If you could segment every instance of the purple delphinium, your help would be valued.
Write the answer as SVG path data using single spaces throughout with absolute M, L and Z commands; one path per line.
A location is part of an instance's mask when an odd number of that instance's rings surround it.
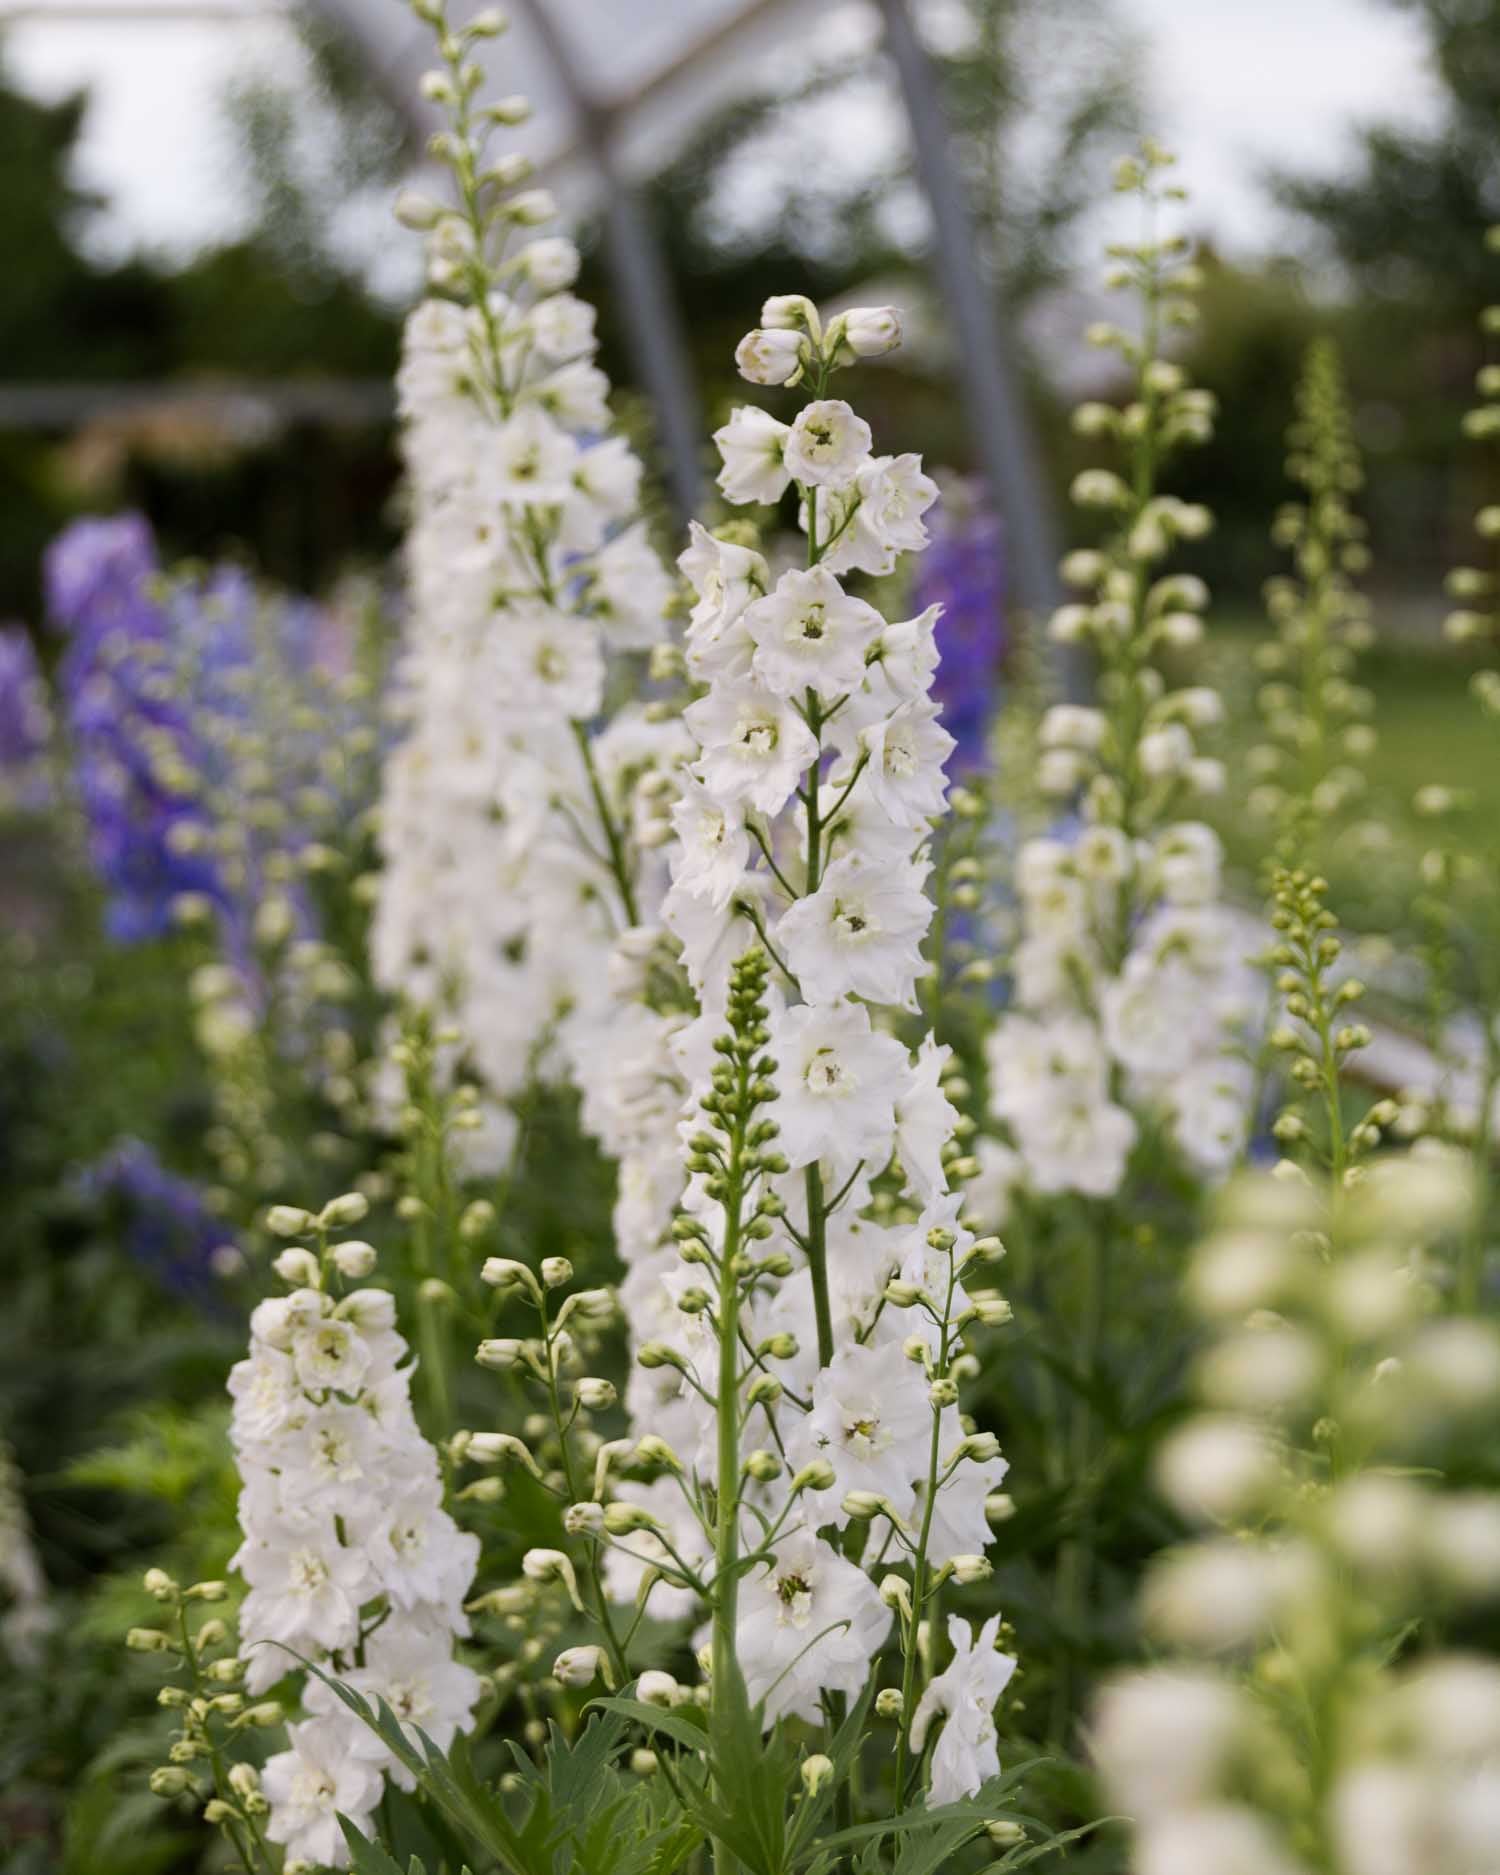
M 931 544 L 918 560 L 912 595 L 914 612 L 939 602 L 944 610 L 935 630 L 940 659 L 932 694 L 942 710 L 942 724 L 958 743 L 948 765 L 955 779 L 989 764 L 988 736 L 999 698 L 1002 661 L 1006 645 L 1003 537 L 1000 521 L 968 486 L 946 490 L 931 530 Z
M 120 1227 L 122 1244 L 130 1258 L 171 1292 L 196 1300 L 215 1287 L 226 1261 L 231 1267 L 239 1255 L 230 1230 L 207 1206 L 197 1185 L 166 1169 L 148 1144 L 126 1137 L 80 1174 L 76 1188 L 80 1196 L 101 1206 Z
M 350 620 L 308 601 L 265 594 L 238 567 L 220 566 L 168 575 L 162 571 L 149 528 L 138 516 L 76 522 L 52 544 L 45 566 L 50 616 L 69 638 L 58 677 L 93 859 L 109 891 L 107 926 L 123 942 L 161 935 L 188 898 L 214 914 L 222 954 L 240 976 L 253 1006 L 265 990 L 257 950 L 257 921 L 274 874 L 278 929 L 284 940 L 317 937 L 316 912 L 297 863 L 308 845 L 337 841 L 368 804 L 376 760 L 378 695 L 347 682 L 352 660 Z
M 52 794 L 47 764 L 51 748 L 52 720 L 45 684 L 30 637 L 21 627 L 0 627 L 0 811 L 10 808 L 33 812 L 46 806 Z
M 169 928 L 174 899 L 187 891 L 223 899 L 213 863 L 182 830 L 203 824 L 186 779 L 196 771 L 197 753 L 187 708 L 173 683 L 167 617 L 154 591 L 159 569 L 150 530 L 138 516 L 75 522 L 50 546 L 43 573 L 50 618 L 70 639 L 58 669 L 60 699 L 74 757 L 74 781 L 87 825 L 91 857 L 108 890 L 107 925 L 111 935 L 124 943 L 159 935 Z

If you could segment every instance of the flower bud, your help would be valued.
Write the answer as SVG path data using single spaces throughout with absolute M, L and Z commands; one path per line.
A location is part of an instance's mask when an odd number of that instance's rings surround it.
M 1000 1457 L 1000 1444 L 995 1434 L 986 1431 L 971 1434 L 963 1439 L 953 1454 L 953 1460 L 970 1460 L 976 1462 L 988 1462 Z
M 341 1275 L 350 1280 L 361 1280 L 373 1272 L 377 1259 L 377 1253 L 373 1245 L 363 1240 L 349 1239 L 332 1247 L 331 1255 L 335 1267 Z
M 910 1621 L 913 1612 L 909 1585 L 903 1577 L 891 1573 L 881 1580 L 878 1591 L 882 1603 L 892 1611 L 901 1614 L 904 1619 Z
M 369 1211 L 369 1202 L 362 1192 L 349 1192 L 336 1197 L 323 1207 L 317 1221 L 322 1229 L 336 1229 L 345 1228 L 363 1221 Z
M 824 1754 L 813 1754 L 804 1760 L 801 1766 L 801 1778 L 808 1795 L 815 1796 L 830 1782 L 834 1774 L 834 1766 L 832 1760 Z
M 676 1704 L 680 1689 L 677 1681 L 668 1673 L 658 1670 L 646 1670 L 638 1676 L 635 1689 L 636 1698 L 642 1703 L 664 1709 Z
M 900 311 L 894 306 L 855 307 L 838 317 L 831 327 L 825 347 L 827 355 L 836 362 L 842 362 L 845 355 L 857 358 L 870 358 L 886 354 L 900 346 L 903 335 Z
M 963 1585 L 971 1585 L 988 1579 L 993 1573 L 993 1566 L 987 1557 L 979 1554 L 962 1554 L 952 1558 L 949 1566 L 956 1581 Z
M 573 1265 L 566 1257 L 558 1256 L 544 1258 L 540 1266 L 542 1282 L 546 1288 L 551 1289 L 565 1285 L 573 1279 Z
M 126 1635 L 126 1647 L 131 1651 L 147 1653 L 157 1653 L 172 1651 L 172 1643 L 168 1635 L 161 1631 L 142 1628 L 131 1628 Z
M 595 1377 L 585 1377 L 575 1383 L 574 1394 L 579 1403 L 588 1411 L 606 1411 L 616 1403 L 617 1392 L 613 1384 L 606 1379 Z
M 536 1278 L 533 1273 L 525 1264 L 513 1259 L 492 1256 L 486 1259 L 481 1268 L 481 1280 L 490 1286 L 502 1290 L 525 1286 L 535 1294 L 539 1294 Z
M 147 1593 L 160 1602 L 168 1602 L 174 1599 L 178 1592 L 178 1584 L 164 1571 L 157 1567 L 146 1570 L 143 1580 L 143 1586 Z
M 273 1271 L 283 1281 L 296 1288 L 310 1288 L 319 1286 L 321 1274 L 319 1259 L 313 1252 L 303 1247 L 292 1246 L 278 1253 L 272 1262 Z
M 800 332 L 788 329 L 776 330 L 756 329 L 747 334 L 736 348 L 735 361 L 741 375 L 750 382 L 765 386 L 790 384 L 799 376 L 803 366 L 804 339 Z
M 478 1345 L 475 1356 L 476 1363 L 493 1371 L 504 1371 L 513 1367 L 521 1360 L 525 1344 L 521 1339 L 513 1338 L 492 1338 L 481 1341 Z
M 827 1490 L 833 1487 L 836 1477 L 832 1464 L 825 1458 L 818 1458 L 811 1461 L 796 1472 L 791 1482 L 791 1491 L 794 1496 L 806 1490 Z
M 553 1674 L 563 1686 L 576 1689 L 588 1686 L 599 1676 L 603 1663 L 603 1651 L 598 1645 L 580 1645 L 568 1648 L 558 1655 L 553 1666 Z
M 227 1775 L 227 1780 L 233 1792 L 243 1800 L 259 1792 L 260 1788 L 260 1778 L 257 1769 L 247 1762 L 238 1761 L 230 1766 Z
M 603 1505 L 595 1501 L 589 1500 L 574 1503 L 568 1506 L 563 1513 L 564 1530 L 570 1535 L 578 1536 L 596 1534 L 605 1528 L 605 1513 Z
M 857 1490 L 851 1490 L 844 1495 L 841 1507 L 846 1516 L 858 1521 L 870 1521 L 886 1509 L 888 1500 L 879 1493 Z
M 188 1772 L 175 1765 L 159 1767 L 152 1772 L 149 1779 L 149 1787 L 152 1793 L 161 1798 L 172 1798 L 182 1794 L 190 1788 L 192 1780 Z
M 529 1580 L 543 1584 L 558 1581 L 563 1583 L 575 1608 L 580 1612 L 584 1612 L 577 1585 L 576 1577 L 570 1560 L 562 1551 L 537 1548 L 526 1552 L 522 1561 L 523 1575 Z
M 888 1687 L 880 1690 L 874 1702 L 875 1713 L 881 1718 L 889 1720 L 900 1719 L 903 1713 L 904 1703 L 901 1691 L 894 1687 Z
M 659 1519 L 644 1506 L 624 1501 L 617 1501 L 606 1506 L 603 1512 L 603 1526 L 606 1532 L 614 1536 L 626 1535 L 642 1529 L 656 1529 L 659 1525 Z
M 287 1238 L 303 1235 L 313 1229 L 316 1221 L 311 1213 L 289 1205 L 277 1204 L 268 1209 L 265 1221 L 267 1229 L 275 1235 Z

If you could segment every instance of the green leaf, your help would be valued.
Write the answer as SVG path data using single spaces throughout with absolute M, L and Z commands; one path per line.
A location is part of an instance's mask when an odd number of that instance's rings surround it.
M 350 1863 L 355 1875 L 403 1875 L 403 1871 L 381 1846 L 358 1830 L 347 1817 L 340 1813 L 338 1819 L 350 1852 Z M 414 1856 L 405 1875 L 425 1875 L 425 1870 Z
M 693 1752 L 702 1752 L 708 1748 L 707 1723 L 698 1708 L 692 1707 L 670 1712 L 621 1695 L 593 1700 L 590 1706 L 633 1721 L 647 1731 L 669 1738 Z

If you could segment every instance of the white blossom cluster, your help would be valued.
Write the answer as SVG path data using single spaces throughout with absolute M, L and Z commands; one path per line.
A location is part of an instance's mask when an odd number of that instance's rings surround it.
M 452 1658 L 455 1638 L 469 1632 L 463 1603 L 477 1566 L 479 1544 L 448 1515 L 437 1455 L 416 1426 L 410 1395 L 411 1368 L 390 1292 L 362 1286 L 335 1293 L 371 1273 L 375 1251 L 361 1240 L 328 1241 L 329 1233 L 363 1215 L 364 1201 L 351 1194 L 314 1215 L 276 1206 L 269 1221 L 280 1236 L 313 1236 L 320 1250 L 292 1245 L 275 1260 L 290 1293 L 260 1302 L 252 1316 L 249 1355 L 230 1372 L 231 1436 L 242 1480 L 239 1515 L 244 1540 L 232 1563 L 249 1586 L 239 1619 L 247 1691 L 263 1692 L 304 1660 L 314 1662 L 446 1746 L 469 1721 L 482 1685 L 478 1675 Z M 306 1718 L 289 1726 L 289 1748 L 267 1762 L 262 1783 L 271 1808 L 266 1834 L 285 1848 L 287 1868 L 344 1865 L 348 1858 L 337 1815 L 364 1827 L 382 1794 L 384 1777 L 406 1787 L 410 1776 L 321 1680 L 310 1677 L 302 1693 Z
M 1247 961 L 1241 924 L 1218 903 L 1222 846 L 1206 823 L 1182 820 L 1135 841 L 1116 825 L 1086 823 L 1071 842 L 1049 837 L 1026 842 L 1017 856 L 1016 881 L 1024 933 L 1015 953 L 1015 1006 L 986 1037 L 992 1114 L 1008 1128 L 1020 1163 L 988 1143 L 981 1155 L 990 1170 L 1009 1160 L 1012 1177 L 1042 1195 L 1075 1191 L 1101 1198 L 1120 1189 L 1144 1110 L 1162 1118 L 1183 1157 L 1200 1174 L 1222 1173 L 1238 1157 L 1244 1142 L 1252 1075 L 1248 1062 L 1233 1055 L 1232 1044 L 1259 1013 L 1265 994 Z M 1121 961 L 1109 960 L 1122 902 L 1138 908 Z M 1058 706 L 1074 716 L 1094 715 L 1075 706 Z
M 1133 1820 L 1138 1875 L 1209 1869 L 1224 1875 L 1471 1875 L 1492 1865 L 1500 1833 L 1500 1673 L 1491 1662 L 1438 1652 L 1402 1663 L 1415 1617 L 1493 1601 L 1500 1592 L 1500 1496 L 1444 1482 L 1455 1452 L 1483 1450 L 1500 1415 L 1500 1340 L 1490 1323 L 1440 1314 L 1423 1278 L 1422 1248 L 1466 1222 L 1470 1193 L 1453 1155 L 1374 1160 L 1354 1183 L 1323 1197 L 1297 1174 L 1231 1189 L 1218 1231 L 1197 1254 L 1188 1292 L 1216 1331 L 1199 1367 L 1200 1409 L 1161 1451 L 1160 1483 L 1171 1500 L 1204 1533 L 1154 1562 L 1142 1608 L 1153 1638 L 1179 1657 L 1108 1685 L 1099 1704 L 1092 1743 L 1114 1805 Z
M 579 268 L 577 248 L 559 236 L 524 237 L 552 211 L 542 191 L 521 188 L 468 215 L 408 197 L 405 217 L 428 228 L 433 294 L 409 318 L 399 388 L 411 506 L 408 554 L 412 626 L 400 673 L 406 736 L 387 765 L 379 831 L 384 860 L 371 944 L 376 978 L 394 993 L 452 1014 L 491 1094 L 503 1102 L 540 1073 L 566 1076 L 573 1064 L 632 1049 L 633 1038 L 605 1042 L 616 1001 L 611 946 L 648 916 L 666 881 L 649 857 L 669 833 L 662 798 L 668 772 L 687 752 L 681 725 L 635 701 L 595 734 L 614 658 L 659 644 L 673 587 L 637 515 L 642 466 L 615 424 L 595 355 L 594 309 L 568 290 Z M 494 108 L 481 126 L 462 97 L 453 138 L 476 165 L 489 130 L 524 113 L 519 99 Z M 494 1118 L 492 1156 L 503 1156 L 510 1119 Z M 467 79 L 436 76 L 434 93 L 462 91 Z M 525 174 L 517 159 L 501 159 L 488 175 Z
M 676 940 L 703 1013 L 672 1042 L 690 1098 L 682 1128 L 690 1174 L 676 1243 L 636 1257 L 621 1294 L 638 1350 L 626 1401 L 636 1425 L 674 1454 L 683 1472 L 617 1491 L 641 1521 L 610 1543 L 604 1569 L 610 1595 L 626 1603 L 644 1589 L 659 1614 L 687 1614 L 697 1600 L 676 1562 L 704 1569 L 712 1552 L 699 1489 L 718 1480 L 718 1422 L 705 1406 L 721 1383 L 721 1323 L 705 1302 L 702 1241 L 721 1243 L 725 1226 L 690 1117 L 717 1084 L 731 960 L 759 944 L 776 972 L 765 991 L 776 1086 L 776 1143 L 739 1330 L 750 1350 L 745 1438 L 756 1447 L 745 1527 L 761 1553 L 740 1588 L 736 1649 L 750 1694 L 770 1722 L 787 1713 L 818 1719 L 825 1696 L 857 1694 L 912 1589 L 886 1570 L 913 1563 L 919 1577 L 985 1574 L 986 1506 L 1006 1473 L 993 1437 L 965 1431 L 950 1370 L 968 1325 L 1003 1314 L 998 1297 L 965 1289 L 963 1275 L 998 1245 L 977 1245 L 947 1175 L 957 1114 L 941 1088 L 950 1053 L 927 1034 L 915 1052 L 892 1030 L 918 1006 L 931 826 L 944 809 L 949 738 L 932 701 L 935 611 L 893 624 L 847 586 L 851 573 L 883 574 L 927 539 L 922 515 L 937 493 L 915 456 L 877 456 L 869 427 L 846 402 L 825 395 L 832 371 L 897 344 L 900 324 L 890 308 L 858 309 L 825 323 L 804 297 L 773 298 L 737 355 L 752 382 L 804 385 L 814 393 L 790 423 L 743 406 L 717 434 L 723 491 L 733 503 L 774 502 L 795 488 L 807 564 L 777 576 L 736 526 L 719 538 L 696 525 L 681 565 L 696 595 L 685 643 L 686 668 L 702 690 L 683 716 L 696 748 L 672 812 L 676 834 L 663 921 Z M 937 1711 L 949 1716 L 932 1764 L 936 1798 L 974 1790 L 997 1766 L 992 1709 L 1014 1663 L 996 1653 L 994 1622 L 976 1636 L 954 1623 L 952 1664 L 928 1686 L 915 1717 L 919 1739 Z M 863 1568 L 835 1540 L 855 1516 L 888 1521 Z
M 1020 1184 L 1043 1196 L 1073 1191 L 1100 1198 L 1119 1190 L 1144 1118 L 1161 1129 L 1198 1175 L 1222 1174 L 1243 1150 L 1253 1075 L 1232 1048 L 1263 1000 L 1234 919 L 1219 905 L 1221 846 L 1211 827 L 1184 814 L 1185 805 L 1223 789 L 1223 766 L 1200 751 L 1198 738 L 1223 720 L 1221 699 L 1204 685 L 1169 688 L 1159 667 L 1162 655 L 1197 644 L 1208 594 L 1201 579 L 1163 566 L 1175 546 L 1207 532 L 1210 514 L 1159 489 L 1159 465 L 1172 449 L 1209 436 L 1213 405 L 1161 351 L 1164 328 L 1191 322 L 1197 277 L 1180 236 L 1115 247 L 1109 286 L 1135 290 L 1143 308 L 1139 333 L 1104 324 L 1090 330 L 1090 342 L 1119 354 L 1130 374 L 1131 398 L 1123 407 L 1087 402 L 1074 415 L 1079 433 L 1113 443 L 1121 467 L 1085 469 L 1074 481 L 1074 503 L 1101 516 L 1109 532 L 1102 546 L 1069 554 L 1063 576 L 1082 596 L 1055 613 L 1049 630 L 1056 641 L 1088 647 L 1098 665 L 1098 706 L 1064 703 L 1048 709 L 1040 728 L 1039 782 L 1045 793 L 1079 801 L 1075 831 L 1025 842 L 1015 860 L 1021 936 L 1015 953 L 1013 1008 L 987 1037 L 992 1112 L 1013 1144 L 986 1143 L 981 1154 L 992 1191 Z M 1150 146 L 1121 165 L 1116 185 L 1145 199 L 1148 220 L 1173 192 L 1159 180 L 1170 159 Z

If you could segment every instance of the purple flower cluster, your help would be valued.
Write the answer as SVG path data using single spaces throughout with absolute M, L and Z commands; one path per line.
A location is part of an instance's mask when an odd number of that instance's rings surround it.
M 267 596 L 237 567 L 166 575 L 145 520 L 128 516 L 75 522 L 51 545 L 45 567 L 49 614 L 70 639 L 59 669 L 59 688 L 94 862 L 108 889 L 108 929 L 121 942 L 154 937 L 170 929 L 179 901 L 190 895 L 216 912 L 225 959 L 255 988 L 255 922 L 270 864 L 286 882 L 277 890 L 292 909 L 291 935 L 317 935 L 311 899 L 295 880 L 299 849 L 355 816 L 366 801 L 345 802 L 325 783 L 320 764 L 373 719 L 375 702 L 351 703 L 339 687 L 350 660 L 346 622 L 308 601 Z M 322 824 L 316 830 L 308 819 L 310 799 Z
M 48 762 L 51 747 L 52 723 L 46 688 L 31 639 L 22 628 L 0 628 L 0 809 L 39 810 L 48 804 L 51 792 Z
M 201 826 L 202 816 L 184 780 L 195 772 L 197 752 L 186 704 L 172 681 L 169 618 L 155 590 L 159 569 L 150 527 L 137 516 L 75 522 L 48 549 L 44 571 L 49 615 L 70 638 L 58 671 L 62 710 L 74 753 L 74 782 L 87 824 L 91 856 L 109 894 L 106 918 L 111 936 L 126 943 L 162 934 L 170 925 L 173 899 L 190 891 L 222 902 L 223 894 L 212 862 L 183 830 Z
M 80 1197 L 101 1207 L 121 1233 L 121 1241 L 130 1258 L 171 1292 L 196 1299 L 216 1286 L 222 1264 L 237 1262 L 237 1250 L 227 1225 L 208 1208 L 197 1185 L 167 1170 L 150 1147 L 136 1138 L 124 1138 L 79 1176 L 76 1188 Z
M 928 549 L 919 557 L 911 599 L 915 612 L 939 602 L 944 610 L 935 632 L 941 659 L 932 693 L 942 710 L 942 723 L 958 744 L 948 766 L 956 778 L 989 764 L 988 736 L 999 700 L 1002 662 L 1006 648 L 1003 534 L 1000 520 L 967 488 L 945 492 Z

